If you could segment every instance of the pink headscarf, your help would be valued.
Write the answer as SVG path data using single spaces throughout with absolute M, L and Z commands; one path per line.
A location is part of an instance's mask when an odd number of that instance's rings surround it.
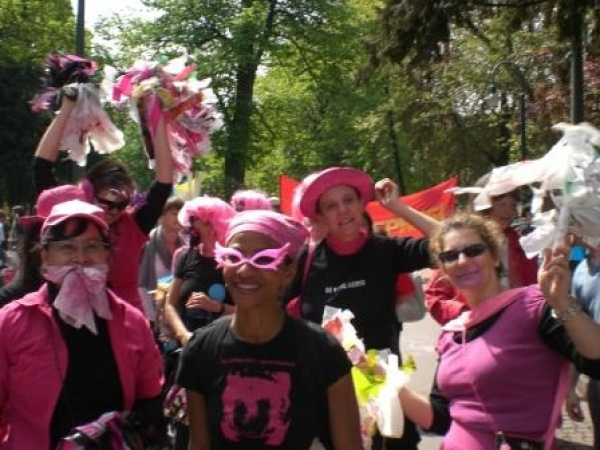
M 232 195 L 230 202 L 232 207 L 238 212 L 250 210 L 273 210 L 271 203 L 268 198 L 267 195 L 257 190 L 239 190 Z
M 226 230 L 230 219 L 235 216 L 236 212 L 228 203 L 216 197 L 202 196 L 204 197 L 197 197 L 189 201 L 185 202 L 178 214 L 178 220 L 181 225 L 186 226 L 190 226 L 190 218 L 194 217 L 202 221 L 210 223 L 214 230 L 218 242 L 223 244 Z
M 225 243 L 229 242 L 235 234 L 246 231 L 250 231 L 262 234 L 270 238 L 280 247 L 289 244 L 288 255 L 291 259 L 296 259 L 309 234 L 305 226 L 298 221 L 290 217 L 273 211 L 265 210 L 253 210 L 238 213 L 230 222 L 226 234 Z

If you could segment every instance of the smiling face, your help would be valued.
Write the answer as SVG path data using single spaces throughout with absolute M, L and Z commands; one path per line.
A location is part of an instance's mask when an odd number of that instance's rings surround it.
M 248 263 L 243 263 L 235 267 L 224 267 L 223 272 L 225 282 L 237 308 L 241 311 L 249 309 L 262 308 L 279 308 L 279 297 L 282 289 L 292 281 L 295 273 L 295 265 L 285 261 L 280 264 L 276 270 L 259 269 Z M 260 233 L 249 231 L 243 231 L 234 235 L 226 246 L 237 250 L 243 255 L 248 258 L 262 250 L 279 248 L 279 246 L 268 237 Z
M 363 202 L 354 188 L 346 185 L 339 185 L 329 189 L 320 196 L 318 203 L 319 218 L 327 229 L 329 234 L 342 241 L 351 241 L 357 238 L 360 234 L 361 228 L 363 224 L 363 219 L 362 215 L 364 210 Z
M 477 232 L 477 231 L 471 228 L 459 228 L 449 230 L 443 238 L 443 242 L 440 254 L 441 257 L 444 252 L 459 251 L 458 259 L 451 261 L 441 261 L 441 269 L 455 288 L 460 291 L 482 291 L 498 284 L 498 278 L 496 270 L 499 264 L 499 260 L 497 256 L 493 255 L 488 246 Z M 466 253 L 472 253 L 468 250 L 478 248 L 477 244 L 482 244 L 486 247 L 482 253 L 476 256 L 468 256 L 462 251 L 466 249 Z M 472 254 L 479 253 L 474 251 Z
M 132 192 L 126 191 L 118 191 L 106 188 L 101 190 L 96 194 L 95 203 L 104 210 L 104 219 L 108 225 L 111 225 L 119 219 L 125 210 L 129 202 L 129 198 Z

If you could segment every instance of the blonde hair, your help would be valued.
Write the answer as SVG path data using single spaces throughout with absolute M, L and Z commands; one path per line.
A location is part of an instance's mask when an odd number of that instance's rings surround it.
M 504 243 L 506 238 L 500 226 L 494 221 L 473 213 L 463 212 L 459 212 L 445 219 L 440 225 L 433 236 L 430 241 L 430 251 L 434 262 L 440 267 L 441 263 L 438 255 L 443 251 L 444 239 L 449 232 L 456 230 L 474 230 L 486 245 L 491 253 L 496 259 L 500 260 L 500 250 Z M 503 270 L 501 263 L 497 272 L 500 277 Z

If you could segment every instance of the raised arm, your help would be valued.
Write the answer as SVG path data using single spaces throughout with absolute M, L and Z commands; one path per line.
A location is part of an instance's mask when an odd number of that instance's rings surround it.
M 153 139 L 155 154 L 156 165 L 155 174 L 155 180 L 160 183 L 171 184 L 173 183 L 173 162 L 164 117 L 160 117 Z
M 63 98 L 61 106 L 39 142 L 34 156 L 48 161 L 54 163 L 58 159 L 60 148 L 59 148 L 61 139 L 66 127 L 67 123 L 76 104 L 76 102 L 67 98 L 65 95 Z
M 439 224 L 439 222 L 431 217 L 407 205 L 399 200 L 399 190 L 397 184 L 388 178 L 378 181 L 375 185 L 375 192 L 378 200 L 382 206 L 399 217 L 405 220 L 429 237 L 433 235 Z
M 570 297 L 570 274 L 568 262 L 569 250 L 567 246 L 561 246 L 554 249 L 545 249 L 541 266 L 538 273 L 538 281 L 545 298 L 554 310 L 558 319 L 564 326 L 577 351 L 583 356 L 590 359 L 600 359 L 600 324 L 594 322 L 592 318 L 584 312 L 579 302 Z

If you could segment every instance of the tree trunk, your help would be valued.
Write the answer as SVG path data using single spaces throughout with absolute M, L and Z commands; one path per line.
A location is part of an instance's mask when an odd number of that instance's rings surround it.
M 236 97 L 234 113 L 232 121 L 229 125 L 229 130 L 225 158 L 225 191 L 227 196 L 231 195 L 235 190 L 243 186 L 245 175 L 247 152 L 248 154 L 249 144 L 251 116 L 253 108 L 253 91 L 256 74 L 257 66 L 249 64 L 239 69 L 236 86 Z

